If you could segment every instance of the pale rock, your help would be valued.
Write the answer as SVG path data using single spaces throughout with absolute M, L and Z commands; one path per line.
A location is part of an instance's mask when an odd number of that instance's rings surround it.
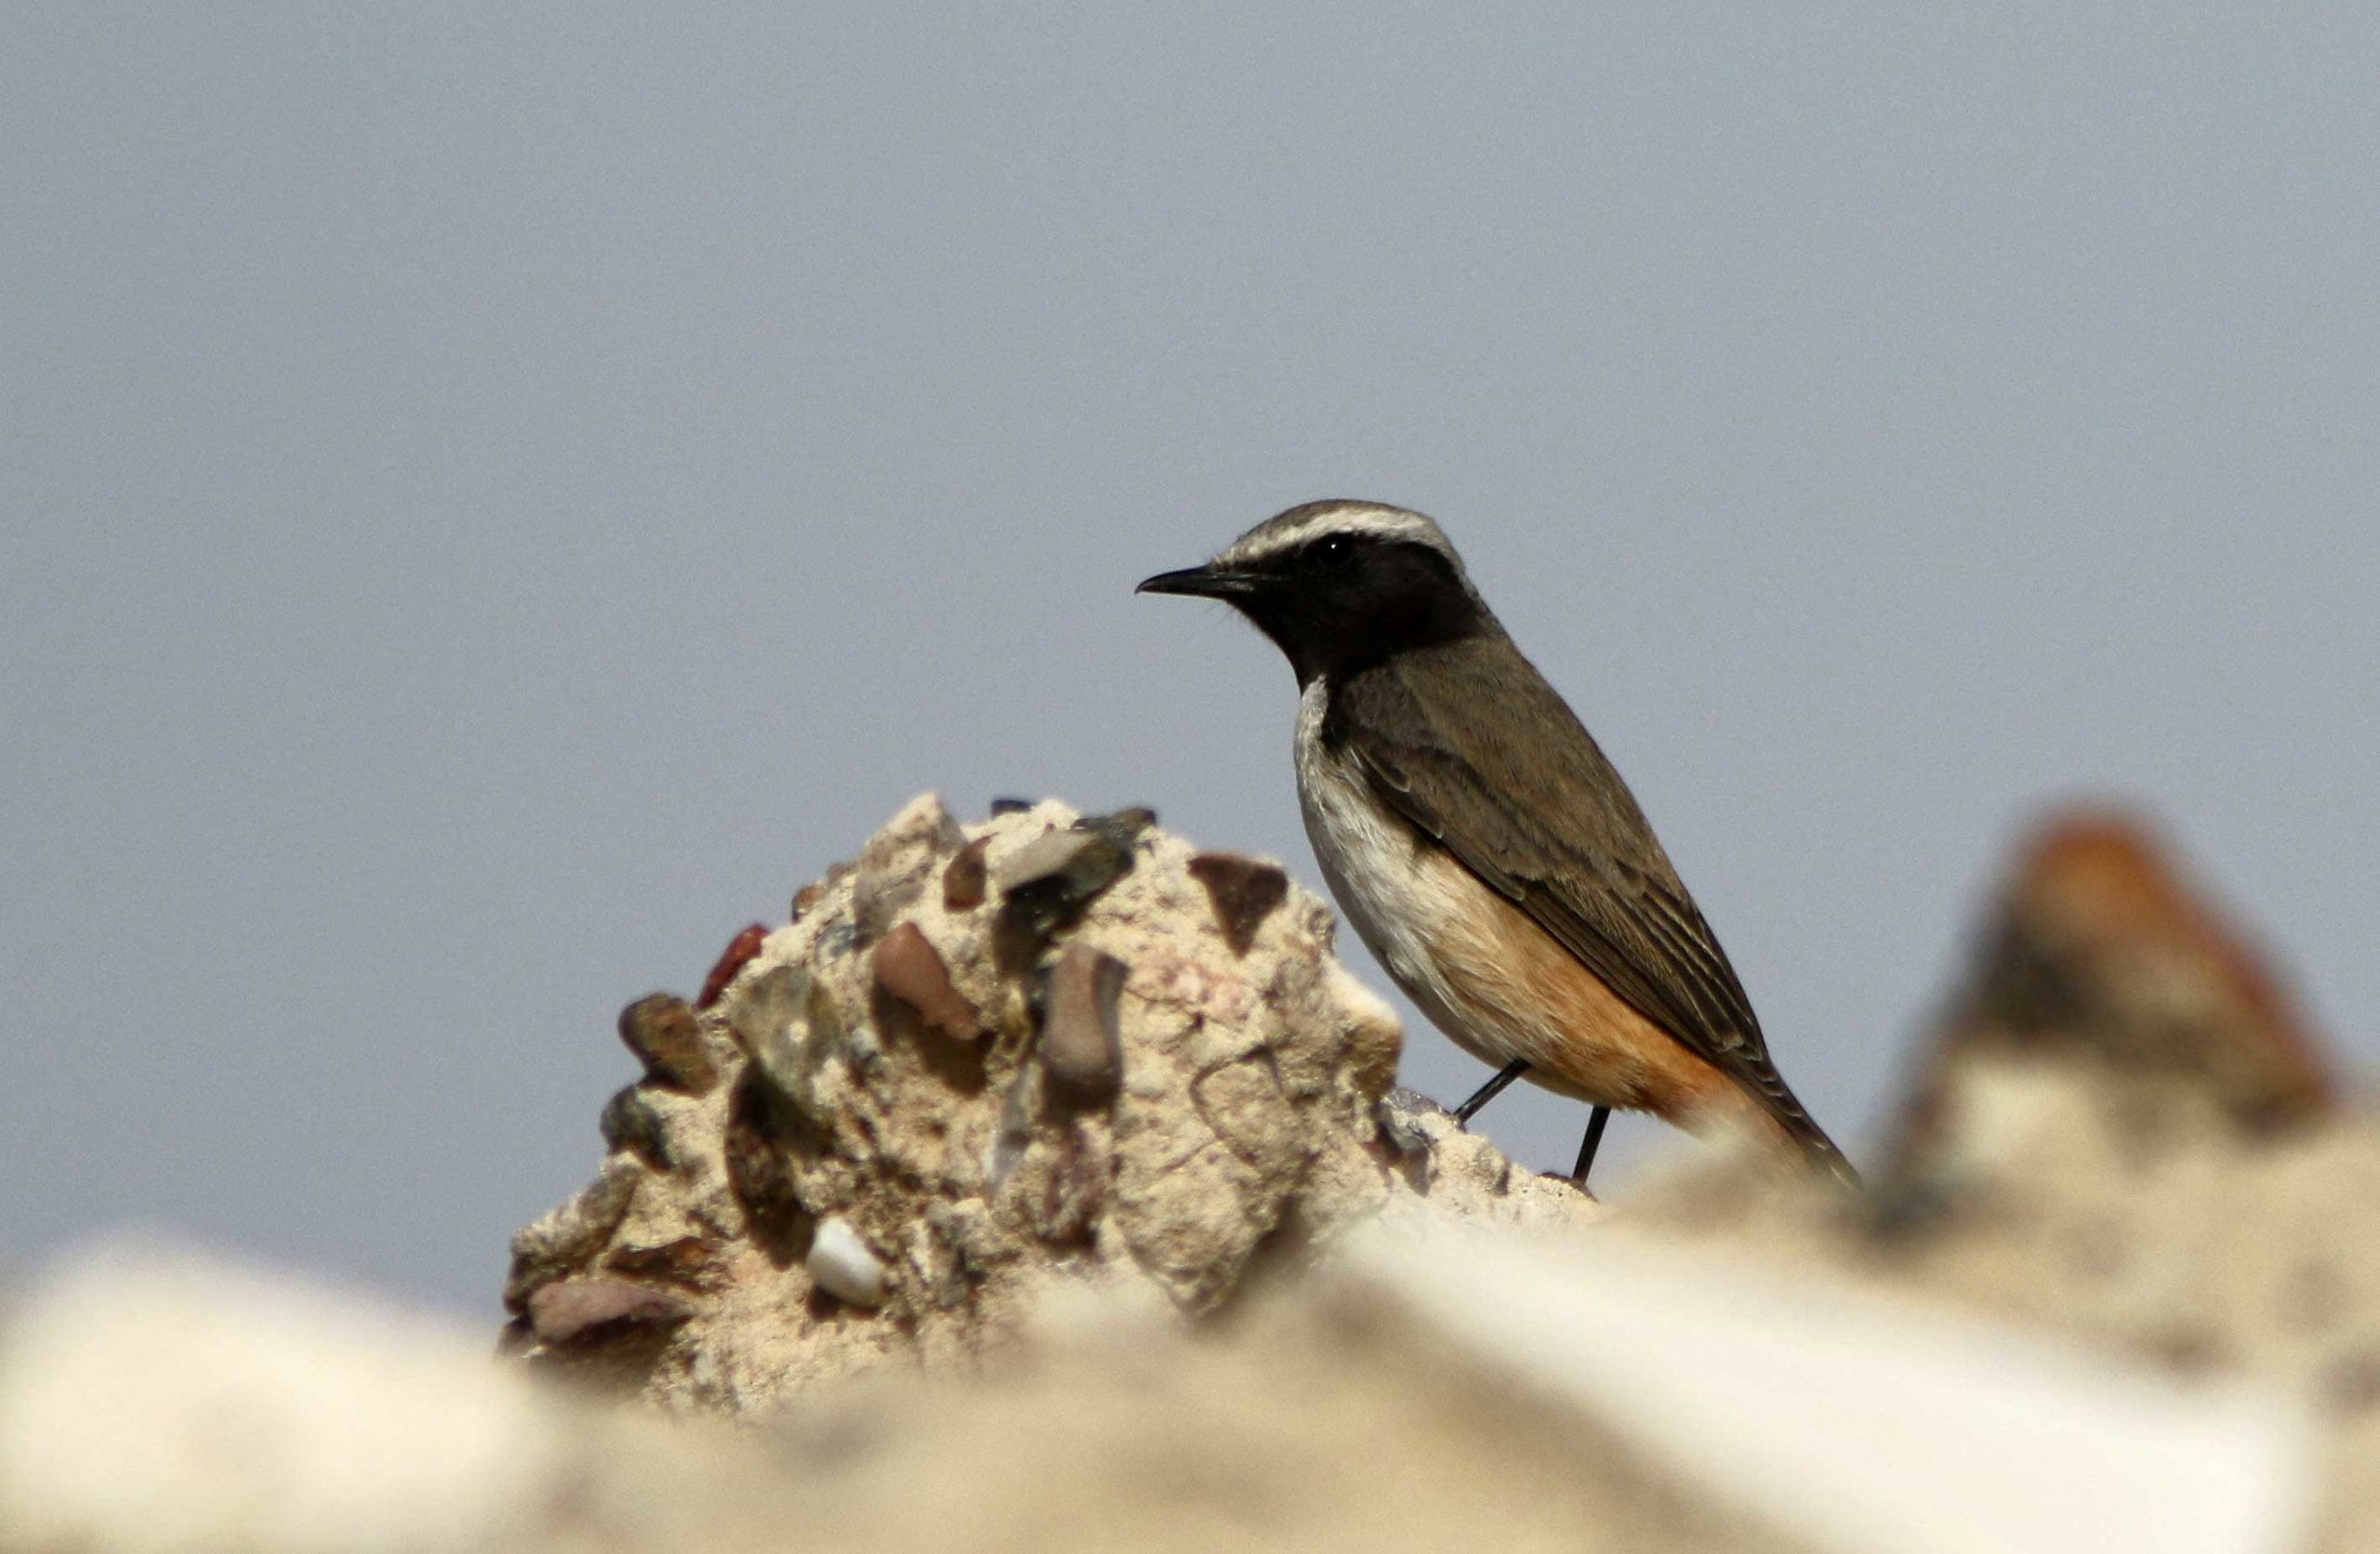
M 1311 1267 L 1350 1226 L 1382 1216 L 1463 1215 L 1582 1228 L 1597 1206 L 1569 1185 L 1517 1169 L 1417 1097 L 1394 1145 L 1382 1121 L 1402 1040 L 1395 1015 L 1336 963 L 1328 908 L 1294 884 L 1259 915 L 1250 902 L 1271 865 L 1244 866 L 1255 884 L 1223 892 L 1236 927 L 1219 925 L 1212 866 L 1139 810 L 1089 819 L 1051 801 L 959 828 L 930 796 L 909 804 L 859 850 L 858 863 L 803 889 L 799 920 L 775 930 L 698 1031 L 717 1081 L 698 1096 L 640 1086 L 632 1128 L 589 1193 L 524 1234 L 507 1298 L 517 1313 L 544 1284 L 595 1272 L 666 1284 L 689 1307 L 681 1321 L 597 1324 L 559 1344 L 527 1337 L 521 1355 L 681 1407 L 767 1412 L 827 1378 L 895 1362 L 976 1364 L 1014 1338 L 1025 1310 L 1053 1288 L 1142 1289 L 1190 1321 L 1221 1310 L 1257 1277 Z M 891 937 L 897 959 L 930 945 L 949 983 L 948 1008 L 977 1011 L 983 1034 L 959 1042 L 885 994 L 874 949 Z M 946 888 L 945 874 L 961 856 L 981 861 L 987 894 Z M 896 963 L 893 981 L 932 1005 L 943 993 Z

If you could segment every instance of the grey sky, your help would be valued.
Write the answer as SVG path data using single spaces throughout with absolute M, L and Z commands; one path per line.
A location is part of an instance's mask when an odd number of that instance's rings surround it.
M 0 956 L 16 1070 L 0 1100 L 0 1258 L 126 1218 L 167 1223 L 490 1312 L 508 1232 L 591 1174 L 600 1102 L 632 1073 L 610 1019 L 651 986 L 690 990 L 722 943 L 928 786 L 972 816 L 997 792 L 1150 805 L 1200 843 L 1272 851 L 1315 881 L 1290 791 L 1288 670 L 1226 612 L 1129 593 L 1296 500 L 1373 495 L 1439 517 L 1503 618 L 1627 772 L 1745 977 L 1788 1075 L 1858 1154 L 2011 834 L 2037 800 L 2082 789 L 2142 795 L 2294 964 L 2318 1013 L 2366 1055 L 2380 1023 L 2372 930 L 2380 576 L 2380 21 L 2369 8 L 2130 7 L 12 7 L 0 69 Z M 1567 1163 L 1580 1109 L 1516 1091 L 1488 1129 L 1535 1165 Z M 1482 1071 L 1417 1029 L 1408 1079 L 1450 1097 Z

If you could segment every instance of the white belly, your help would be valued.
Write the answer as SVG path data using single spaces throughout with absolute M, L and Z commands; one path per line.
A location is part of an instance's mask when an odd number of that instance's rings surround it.
M 1325 692 L 1317 683 L 1302 697 L 1295 759 L 1302 816 L 1319 864 L 1343 915 L 1391 977 L 1428 1019 L 1461 1048 L 1493 1066 L 1524 1060 L 1536 1085 L 1596 1104 L 1651 1110 L 1690 1126 L 1704 1116 L 1765 1115 L 1731 1080 L 1620 998 L 1586 965 L 1427 836 L 1373 797 L 1370 785 L 1352 762 L 1325 749 L 1320 735 Z
M 1440 972 L 1437 949 L 1456 939 L 1454 917 L 1463 909 L 1462 893 L 1486 889 L 1465 876 L 1450 889 L 1448 872 L 1420 867 L 1419 832 L 1373 798 L 1364 778 L 1345 759 L 1326 750 L 1319 735 L 1327 691 L 1318 678 L 1301 696 L 1295 748 L 1296 773 L 1302 819 L 1323 876 L 1345 919 L 1389 975 L 1432 1022 L 1470 1054 L 1499 1067 L 1519 1054 L 1514 1037 L 1489 1011 L 1467 1007 Z

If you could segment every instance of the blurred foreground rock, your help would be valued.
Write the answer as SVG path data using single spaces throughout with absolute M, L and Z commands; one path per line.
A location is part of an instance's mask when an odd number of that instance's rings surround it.
M 1210 1317 L 1264 1281 L 1304 1267 L 1350 1227 L 1383 1217 L 1449 1214 L 1501 1222 L 1585 1226 L 1596 1207 L 1568 1183 L 1518 1169 L 1426 1100 L 1391 1090 L 1402 1040 L 1396 1017 L 1332 958 L 1330 913 L 1270 863 L 1195 849 L 1137 811 L 1087 819 L 1055 803 L 1006 810 L 964 829 L 930 796 L 906 807 L 847 864 L 800 892 L 791 925 L 740 941 L 706 1010 L 657 994 L 628 1009 L 621 1033 L 648 1072 L 604 1111 L 609 1154 L 589 1188 L 519 1236 L 506 1302 L 518 1315 L 510 1340 L 527 1359 L 672 1404 L 752 1415 L 826 1378 L 882 1363 L 973 1363 L 1054 1286 L 1141 1295 L 1190 1317 Z
M 1295 1550 L 1375 1554 L 1385 1548 L 1662 1551 L 2120 1549 L 2243 1554 L 2298 1547 L 2311 1460 L 2299 1411 L 2252 1388 L 2177 1389 L 1995 1329 L 1961 1324 L 1813 1281 L 1767 1279 L 1722 1260 L 1509 1229 L 1485 1235 L 1446 1225 L 1359 1231 L 1311 1279 L 1272 1292 L 1201 1338 L 1163 1310 L 1064 1288 L 971 1374 L 876 1374 L 795 1395 L 758 1428 L 599 1403 L 472 1353 L 469 1339 L 400 1312 L 144 1245 L 120 1245 L 61 1268 L 14 1313 L 0 1342 L 0 1549 L 332 1551 L 623 1550 Z

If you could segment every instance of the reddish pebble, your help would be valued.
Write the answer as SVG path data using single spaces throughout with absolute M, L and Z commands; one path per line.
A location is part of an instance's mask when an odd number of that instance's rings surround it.
M 971 1040 L 981 1028 L 981 1018 L 972 1005 L 955 988 L 943 957 L 914 922 L 904 922 L 878 944 L 872 953 L 872 969 L 877 981 L 887 994 L 914 1009 L 927 1024 L 952 1039 Z
M 987 887 L 986 853 L 989 837 L 979 837 L 966 844 L 950 861 L 944 872 L 942 884 L 945 910 L 953 914 L 969 911 L 980 905 L 985 898 Z
M 736 976 L 758 954 L 768 930 L 762 924 L 755 923 L 744 928 L 733 939 L 706 979 L 695 1007 L 707 1008 L 715 1005 Z
M 659 1324 L 679 1322 L 692 1314 L 692 1304 L 676 1292 L 630 1282 L 596 1276 L 564 1280 L 540 1288 L 528 1298 L 528 1322 L 536 1337 L 548 1343 L 565 1343 L 595 1328 L 615 1323 Z

